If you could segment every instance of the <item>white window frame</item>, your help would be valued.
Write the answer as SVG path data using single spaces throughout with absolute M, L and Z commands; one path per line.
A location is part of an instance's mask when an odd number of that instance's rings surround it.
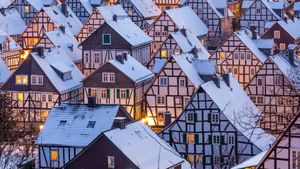
M 168 86 L 168 77 L 164 77 L 166 76 L 163 77 L 159 77 L 159 86 Z M 165 81 L 162 81 L 163 80 Z M 162 82 L 163 82 L 163 83 L 162 84 Z
M 126 99 L 126 89 L 120 89 L 120 99 Z
M 107 165 L 108 169 L 114 169 L 115 167 L 115 157 L 113 156 L 107 156 L 107 161 L 108 167 Z
M 279 30 L 275 30 L 274 33 L 274 39 L 280 39 L 280 35 L 281 37 L 280 32 Z
M 219 124 L 220 120 L 220 114 L 215 112 L 212 112 L 211 117 L 211 121 L 212 119 L 211 123 L 214 124 Z
M 43 85 L 43 75 L 31 75 L 31 84 L 34 85 Z
M 109 72 L 102 72 L 102 82 L 105 83 L 115 83 L 115 73 Z
M 102 34 L 102 45 L 111 45 L 111 34 Z M 109 36 L 109 40 L 110 42 L 109 43 L 105 43 L 104 41 L 104 37 L 108 35 Z

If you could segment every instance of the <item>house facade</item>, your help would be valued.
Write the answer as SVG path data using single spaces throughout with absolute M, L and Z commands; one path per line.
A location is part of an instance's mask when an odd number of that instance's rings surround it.
M 97 6 L 97 4 L 92 4 L 93 1 L 87 0 L 89 1 L 83 0 L 66 0 L 67 5 L 69 6 L 74 13 L 80 20 L 83 23 L 87 22 L 86 21 L 92 13 L 93 11 L 93 6 Z M 100 5 L 99 3 L 98 5 Z
M 140 119 L 145 116 L 144 111 L 143 99 L 143 95 L 150 85 L 152 81 L 154 74 L 143 65 L 136 60 L 130 55 L 125 53 L 124 55 L 120 55 L 116 56 L 116 59 L 110 60 L 97 69 L 93 73 L 83 80 L 83 85 L 85 100 L 85 102 L 90 95 L 96 97 L 96 102 L 100 104 L 121 104 L 130 114 L 134 119 Z

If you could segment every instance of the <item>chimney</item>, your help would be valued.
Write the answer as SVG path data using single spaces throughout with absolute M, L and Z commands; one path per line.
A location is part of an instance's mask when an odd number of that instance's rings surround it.
M 65 26 L 62 25 L 59 27 L 63 33 L 67 32 L 65 30 Z
M 230 74 L 228 73 L 226 73 L 222 75 L 223 79 L 228 87 L 230 87 Z
M 36 51 L 37 51 L 39 57 L 43 57 L 44 53 L 44 51 L 43 47 L 36 47 Z
M 215 84 L 217 87 L 218 88 L 220 88 L 220 80 L 218 76 L 214 76 L 212 79 Z
M 291 49 L 289 49 L 288 52 L 289 61 L 292 66 L 295 66 L 295 62 L 294 51 Z
M 166 126 L 170 124 L 171 122 L 171 113 L 169 111 L 165 111 L 167 112 L 164 112 L 165 121 L 164 125 Z
M 116 58 L 116 60 L 122 64 L 124 64 L 124 60 L 123 55 L 117 55 Z
M 96 97 L 92 96 L 94 97 L 90 96 L 88 98 L 88 105 L 86 105 L 90 108 L 92 108 L 96 107 Z
M 114 118 L 114 127 L 117 128 L 121 129 L 125 129 L 125 127 L 126 119 L 128 118 L 124 117 L 118 117 Z
M 287 22 L 288 18 L 286 17 L 283 18 L 283 19 L 285 23 L 288 23 L 288 20 Z
M 252 39 L 255 39 L 253 40 L 257 39 L 257 30 L 256 26 L 252 25 L 251 27 L 250 25 L 250 30 L 252 35 Z
M 113 16 L 113 21 L 117 22 L 117 15 L 115 13 Z
M 181 28 L 183 29 L 180 29 L 180 32 L 184 35 L 182 36 L 187 37 L 186 29 L 185 28 Z
M 127 61 L 128 57 L 127 59 L 127 53 L 123 53 L 123 59 Z
M 0 11 L 3 16 L 6 16 L 5 10 L 7 10 L 5 8 L 1 8 Z
M 61 9 L 64 16 L 68 17 L 67 6 L 67 4 L 65 2 L 61 4 Z
M 195 45 L 191 50 L 190 53 L 195 57 L 193 58 L 198 58 L 198 50 Z

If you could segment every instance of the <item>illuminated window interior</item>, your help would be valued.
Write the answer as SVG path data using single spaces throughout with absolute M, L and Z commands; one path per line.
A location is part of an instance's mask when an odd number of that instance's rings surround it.
M 42 111 L 41 116 L 42 120 L 45 120 L 47 118 L 48 112 L 46 111 Z
M 17 98 L 18 96 L 18 101 L 23 101 L 23 93 L 18 93 Z
M 167 51 L 165 50 L 161 50 L 161 57 L 166 57 L 167 55 Z
M 21 85 L 27 85 L 28 83 L 28 76 L 26 75 L 16 75 L 16 84 Z
M 220 52 L 220 59 L 225 59 L 225 52 Z
M 194 134 L 188 133 L 187 136 L 187 141 L 190 142 L 194 142 L 195 139 Z
M 57 150 L 52 150 L 51 153 L 51 160 L 54 161 L 58 160 L 58 154 Z
M 29 13 L 29 6 L 26 6 L 25 9 L 25 13 Z

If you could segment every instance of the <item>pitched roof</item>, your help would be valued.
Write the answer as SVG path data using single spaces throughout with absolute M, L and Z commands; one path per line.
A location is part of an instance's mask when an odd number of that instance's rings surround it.
M 259 36 L 257 40 L 252 39 L 252 35 L 251 31 L 247 30 L 241 30 L 239 31 L 234 32 L 234 33 L 249 49 L 263 64 L 265 62 L 268 56 L 260 50 L 258 46 L 267 46 L 265 45 L 267 44 L 262 44 L 265 43 L 270 43 L 260 39 L 259 40 Z M 258 45 L 258 43 L 261 43 L 261 45 Z
M 81 82 L 84 77 L 84 76 L 80 71 L 75 65 L 68 55 L 65 53 L 63 49 L 59 48 L 53 48 L 45 51 L 43 57 L 38 56 L 38 52 L 32 53 L 31 54 L 31 55 L 35 60 L 44 72 L 54 86 L 60 93 L 64 93 L 78 88 L 82 86 Z M 72 78 L 67 80 L 63 80 L 59 74 L 54 70 L 56 69 L 62 71 L 62 73 L 67 73 L 65 72 L 71 71 Z
M 234 78 L 230 73 L 230 88 L 222 78 L 220 78 L 220 87 L 218 88 L 213 81 L 209 81 L 201 85 L 203 89 L 211 98 L 214 102 L 220 109 L 234 127 L 239 131 L 261 150 L 265 150 L 269 148 L 269 145 L 273 143 L 276 139 L 272 135 L 267 133 L 262 129 L 258 126 L 257 122 L 261 116 L 261 112 L 255 105 L 240 86 L 238 82 Z
M 93 10 L 93 8 L 90 2 L 90 0 L 80 0 L 81 3 L 86 10 L 89 14 L 92 14 Z
M 7 8 L 15 1 L 13 0 L 1 0 L 0 3 L 0 8 Z
M 27 0 L 28 3 L 32 5 L 35 9 L 39 11 L 40 10 L 44 7 L 47 6 L 52 5 L 54 1 L 52 0 Z
M 291 19 L 286 20 L 288 21 L 287 22 L 283 21 L 278 21 L 278 24 L 287 32 L 295 39 L 300 38 L 300 33 L 299 29 L 300 25 L 300 20 L 296 18 L 295 17 L 293 22 Z
M 277 19 L 281 20 L 281 16 L 280 16 L 273 10 L 276 9 L 284 9 L 285 4 L 286 5 L 284 1 L 286 0 L 279 0 L 278 2 L 266 0 L 261 0 L 269 10 Z
M 0 44 L 4 43 L 7 39 L 9 46 L 9 50 L 18 50 L 22 49 L 20 45 L 10 37 L 7 33 L 2 30 L 0 30 Z
M 55 5 L 57 6 L 44 7 L 43 9 L 51 19 L 57 26 L 61 26 L 62 25 L 71 32 L 74 36 L 77 35 L 83 25 L 76 15 L 73 12 L 68 6 L 67 9 L 68 13 L 66 17 L 62 12 L 61 7 L 61 5 Z
M 194 35 L 198 36 L 202 36 L 207 34 L 208 32 L 208 28 L 197 15 L 192 9 L 190 6 L 184 6 L 186 7 L 182 7 L 173 9 L 165 10 L 165 11 L 167 14 L 172 20 L 180 29 L 183 28 L 187 29 L 192 31 Z
M 102 15 L 105 20 L 111 20 L 113 19 L 113 15 L 117 15 L 119 19 L 120 18 L 122 17 L 126 18 L 128 17 L 127 13 L 124 10 L 121 5 L 114 5 L 110 6 L 105 6 L 97 7 L 97 11 Z
M 65 33 L 63 33 L 61 29 L 56 29 L 58 30 L 50 31 L 45 33 L 46 35 L 54 45 L 54 46 L 62 48 L 64 51 L 72 60 L 74 62 L 80 61 L 82 58 L 82 50 L 78 48 L 79 44 L 79 43 L 69 30 L 65 30 Z
M 88 107 L 86 104 L 69 104 L 63 103 L 61 106 L 52 108 L 47 118 L 43 129 L 40 133 L 35 143 L 35 144 L 40 145 L 61 145 L 68 146 L 85 147 L 92 141 L 100 134 L 104 131 L 111 129 L 113 125 L 114 120 L 121 105 L 97 105 L 93 108 Z M 87 126 L 90 121 L 95 121 L 95 126 L 88 128 Z
M 0 84 L 4 83 L 9 78 L 10 74 L 10 72 L 7 66 L 1 58 L 0 59 Z
M 257 166 L 261 160 L 265 155 L 267 152 L 267 150 L 265 150 L 258 154 L 239 164 L 231 168 L 232 169 L 242 169 L 249 168 L 255 166 Z
M 159 16 L 161 13 L 160 7 L 159 9 L 152 0 L 131 0 L 132 3 L 141 14 L 144 18 L 149 18 L 157 16 Z
M 150 128 L 140 121 L 126 125 L 125 129 L 120 129 L 118 128 L 104 133 L 105 136 L 124 154 L 139 168 L 146 169 L 162 168 L 161 169 L 169 168 L 177 164 L 183 164 L 187 169 L 191 168 L 183 158 L 167 143 L 156 135 Z M 140 152 L 146 152 L 141 154 Z
M 152 38 L 150 37 L 134 23 L 128 18 L 118 18 L 117 21 L 109 20 L 104 21 L 114 30 L 128 42 L 134 47 L 147 44 L 152 42 Z
M 13 8 L 14 9 L 5 9 L 4 14 L 0 13 L 0 29 L 4 31 L 9 35 L 19 35 L 23 33 L 23 32 L 26 28 L 26 26 L 20 15 L 17 10 Z
M 233 13 L 231 11 L 228 7 L 227 0 L 207 0 L 208 3 L 212 8 L 218 16 L 218 17 L 224 19 L 226 15 L 225 12 L 227 12 L 227 16 L 232 17 L 234 17 Z M 223 10 L 223 12 L 219 11 L 222 10 Z
M 146 67 L 131 56 L 128 53 L 127 56 L 127 61 L 125 58 L 123 64 L 115 59 L 107 61 L 110 63 L 122 72 L 128 77 L 136 83 L 139 83 L 149 79 L 153 77 L 154 75 L 151 71 L 146 68 Z

